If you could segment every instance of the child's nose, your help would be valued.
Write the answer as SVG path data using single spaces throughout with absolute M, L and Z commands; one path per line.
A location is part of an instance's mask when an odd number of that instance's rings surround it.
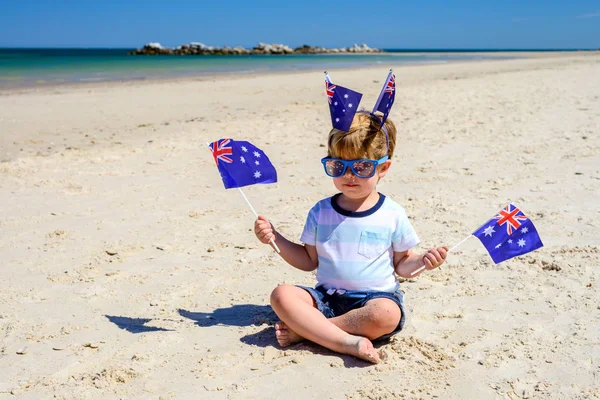
M 343 176 L 348 179 L 349 178 L 353 179 L 355 176 L 353 172 L 349 166 L 348 166 L 345 171 Z

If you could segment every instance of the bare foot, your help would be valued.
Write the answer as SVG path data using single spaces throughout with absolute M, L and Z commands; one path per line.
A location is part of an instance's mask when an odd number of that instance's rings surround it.
M 288 328 L 286 324 L 281 321 L 275 324 L 276 334 L 276 338 L 278 342 L 281 347 L 287 347 L 304 340 L 304 338 L 300 336 L 292 330 Z
M 347 353 L 364 360 L 376 364 L 381 361 L 379 355 L 373 346 L 370 340 L 364 337 L 352 336 L 352 340 L 348 342 L 347 347 Z

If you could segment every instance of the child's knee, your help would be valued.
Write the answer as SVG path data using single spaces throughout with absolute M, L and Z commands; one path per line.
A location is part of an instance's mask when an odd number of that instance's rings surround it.
M 292 292 L 295 287 L 291 285 L 284 284 L 276 287 L 272 292 L 270 297 L 270 301 L 271 305 L 276 304 L 280 304 L 288 298 L 289 298 Z
M 398 305 L 390 299 L 378 299 L 375 301 L 371 301 L 368 305 L 369 309 L 372 314 L 372 323 L 376 326 L 377 330 L 387 333 L 389 333 L 395 330 L 400 322 L 401 318 L 401 311 Z
M 398 325 L 400 321 L 400 317 L 398 316 L 397 318 L 380 318 L 378 322 L 378 326 L 380 330 L 386 334 L 390 333 L 397 329 Z M 398 314 L 399 315 L 399 311 Z

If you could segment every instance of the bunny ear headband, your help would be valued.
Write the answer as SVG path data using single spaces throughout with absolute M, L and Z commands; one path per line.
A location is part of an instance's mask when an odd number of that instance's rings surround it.
M 357 112 L 362 113 L 369 114 L 380 121 L 380 125 L 386 135 L 387 146 L 389 150 L 389 137 L 387 131 L 384 125 L 395 99 L 395 77 L 391 68 L 374 108 L 372 112 L 358 111 L 358 106 L 362 97 L 362 94 L 341 86 L 333 84 L 327 72 L 325 72 L 325 81 L 333 128 L 348 132 L 350 128 L 354 116 Z M 375 115 L 376 110 L 384 114 L 381 119 Z

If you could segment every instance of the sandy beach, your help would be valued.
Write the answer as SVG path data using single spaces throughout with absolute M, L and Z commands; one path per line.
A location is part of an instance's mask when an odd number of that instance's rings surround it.
M 276 317 L 269 305 L 269 293 L 280 283 L 315 285 L 314 274 L 292 269 L 267 246 L 260 244 L 252 232 L 254 217 L 238 191 L 224 189 L 206 143 L 224 137 L 247 140 L 264 150 L 277 168 L 280 182 L 243 189 L 255 208 L 289 238 L 298 241 L 309 209 L 319 200 L 336 193 L 321 167 L 330 120 L 321 72 L 78 85 L 6 90 L 0 94 L 0 399 L 188 399 L 600 399 L 600 52 L 548 55 L 528 59 L 405 66 L 396 70 L 398 92 L 390 118 L 397 124 L 399 137 L 391 171 L 377 188 L 404 206 L 421 240 L 420 250 L 437 245 L 455 245 L 512 200 L 534 221 L 545 247 L 495 266 L 477 239 L 467 240 L 440 269 L 401 283 L 408 313 L 406 327 L 388 343 L 377 345 L 384 362 L 376 366 L 305 342 L 282 350 L 273 336 Z M 389 69 L 329 70 L 335 82 L 363 93 L 362 107 L 372 108 Z

